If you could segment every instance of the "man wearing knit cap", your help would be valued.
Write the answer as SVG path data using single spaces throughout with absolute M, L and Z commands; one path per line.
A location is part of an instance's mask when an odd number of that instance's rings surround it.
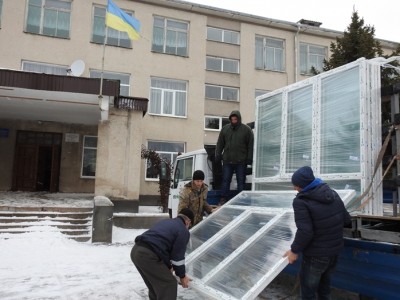
M 186 184 L 180 192 L 179 198 L 179 202 L 178 211 L 182 209 L 187 208 L 191 209 L 194 213 L 194 218 L 193 227 L 197 224 L 202 221 L 204 211 L 210 214 L 216 210 L 208 204 L 206 200 L 207 199 L 208 187 L 204 182 L 205 174 L 200 170 L 196 170 L 193 174 L 192 181 Z
M 181 210 L 176 218 L 163 220 L 157 223 L 142 234 L 136 237 L 134 246 L 131 252 L 131 259 L 144 281 L 149 290 L 148 295 L 150 300 L 171 300 L 177 298 L 177 281 L 172 272 L 173 270 L 178 277 L 183 288 L 187 288 L 189 283 L 190 279 L 186 274 L 185 263 L 185 254 L 187 245 L 190 238 L 189 228 L 194 220 L 194 214 L 190 209 L 186 208 Z
M 301 295 L 302 299 L 331 299 L 330 296 L 331 291 L 330 286 L 331 275 L 336 265 L 339 254 L 343 246 L 343 227 L 351 223 L 351 218 L 338 194 L 319 178 L 315 178 L 313 171 L 309 166 L 305 166 L 298 169 L 292 176 L 292 183 L 295 189 L 298 193 L 293 201 L 294 214 L 297 231 L 290 249 L 283 255 L 288 257 L 289 263 L 294 263 L 298 258 L 298 256 L 301 252 L 303 257 L 300 274 Z

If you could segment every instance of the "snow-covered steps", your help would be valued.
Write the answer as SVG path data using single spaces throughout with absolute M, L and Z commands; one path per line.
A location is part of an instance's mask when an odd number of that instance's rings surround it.
M 79 241 L 87 241 L 91 240 L 92 228 L 92 223 L 93 207 L 61 207 L 57 206 L 53 207 L 26 207 L 0 206 L 0 234 L 15 234 L 29 232 L 39 232 L 50 231 L 63 233 L 69 238 Z

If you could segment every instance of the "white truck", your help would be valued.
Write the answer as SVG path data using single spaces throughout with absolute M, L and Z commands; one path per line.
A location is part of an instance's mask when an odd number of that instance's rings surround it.
M 209 193 L 208 191 L 207 202 L 212 205 L 217 205 L 221 196 L 221 191 L 220 191 L 222 180 L 222 167 L 221 163 L 215 163 L 214 159 L 215 155 L 215 146 L 209 145 L 202 149 L 189 152 L 179 155 L 176 160 L 173 167 L 173 175 L 168 204 L 169 214 L 171 218 L 176 217 L 179 203 L 179 193 L 183 186 L 192 180 L 192 175 L 195 170 L 202 170 L 205 175 L 204 183 L 208 185 Z M 237 195 L 237 184 L 235 174 L 234 175 L 230 185 L 231 196 Z M 246 190 L 251 190 L 251 167 L 248 167 L 246 181 Z

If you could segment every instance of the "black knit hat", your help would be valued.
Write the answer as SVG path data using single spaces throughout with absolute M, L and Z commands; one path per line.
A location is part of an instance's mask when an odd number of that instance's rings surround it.
M 312 182 L 315 180 L 314 173 L 313 175 L 313 171 L 309 166 L 305 166 L 300 168 L 292 175 L 292 184 L 301 188 L 303 188 L 307 186 Z
M 205 176 L 203 172 L 204 171 L 198 170 L 196 170 L 193 174 L 193 180 L 204 180 Z
M 192 226 L 194 223 L 194 214 L 192 210 L 188 208 L 184 208 L 178 213 L 181 215 L 183 215 L 187 217 L 191 220 Z

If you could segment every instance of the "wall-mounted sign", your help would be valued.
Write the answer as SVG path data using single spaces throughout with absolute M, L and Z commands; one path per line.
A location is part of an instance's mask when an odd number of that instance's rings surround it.
M 8 138 L 9 136 L 9 129 L 7 128 L 0 128 L 0 138 Z
M 74 143 L 79 143 L 79 134 L 71 133 L 66 133 L 65 136 L 65 142 Z

